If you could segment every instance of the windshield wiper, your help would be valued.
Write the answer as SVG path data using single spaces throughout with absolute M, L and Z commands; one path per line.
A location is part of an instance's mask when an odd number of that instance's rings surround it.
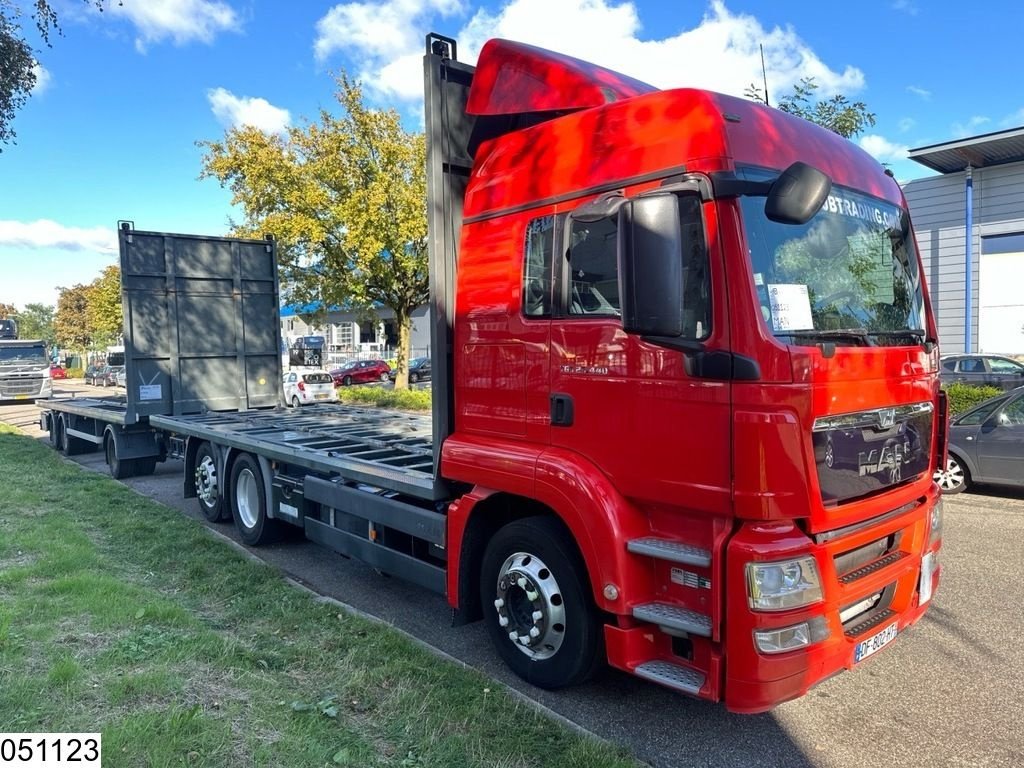
M 866 332 L 869 337 L 886 336 L 911 336 L 916 339 L 925 340 L 926 336 L 926 332 L 920 329 L 904 328 L 890 330 Z
M 799 330 L 781 332 L 776 334 L 802 339 L 821 339 L 825 340 L 838 339 L 851 339 L 861 341 L 864 345 L 868 345 L 869 332 L 864 329 L 858 328 L 845 329 Z

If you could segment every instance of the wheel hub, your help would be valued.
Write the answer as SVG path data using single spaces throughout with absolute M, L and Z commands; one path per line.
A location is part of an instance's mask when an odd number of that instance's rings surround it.
M 556 654 L 565 637 L 565 612 L 560 588 L 552 573 L 540 559 L 533 555 L 520 552 L 508 558 L 500 569 L 497 580 L 495 605 L 499 625 L 508 632 L 509 638 L 520 651 L 534 660 L 543 660 Z
M 216 466 L 211 456 L 204 456 L 202 460 L 197 467 L 195 473 L 195 477 L 196 491 L 199 498 L 208 506 L 212 506 L 217 500 L 219 491 L 218 486 Z
M 945 469 L 936 471 L 934 477 L 935 482 L 939 485 L 942 490 L 949 490 L 957 487 L 964 482 L 964 473 L 958 462 L 949 459 Z

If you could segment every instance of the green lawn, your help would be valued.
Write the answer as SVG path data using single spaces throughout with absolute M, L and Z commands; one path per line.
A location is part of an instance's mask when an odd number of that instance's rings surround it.
M 7 732 L 103 732 L 104 766 L 503 766 L 617 766 L 634 764 L 623 751 L 565 729 L 504 692 L 502 685 L 436 657 L 390 629 L 341 612 L 288 585 L 274 569 L 253 562 L 209 534 L 203 526 L 112 481 L 68 463 L 48 448 L 0 423 L 0 721 Z

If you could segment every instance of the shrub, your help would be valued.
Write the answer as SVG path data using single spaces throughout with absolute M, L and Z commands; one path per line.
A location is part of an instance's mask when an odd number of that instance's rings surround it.
M 84 378 L 84 369 L 79 367 L 75 367 L 73 368 L 66 368 L 66 374 L 67 378 L 76 379 L 80 379 Z
M 378 387 L 360 387 L 341 387 L 337 389 L 339 400 L 345 403 L 370 405 L 407 410 L 421 411 L 430 410 L 432 402 L 430 390 L 403 390 L 385 389 Z
M 961 413 L 988 399 L 1005 393 L 1001 389 L 991 386 L 976 386 L 957 382 L 944 387 L 948 397 L 950 413 L 955 414 Z

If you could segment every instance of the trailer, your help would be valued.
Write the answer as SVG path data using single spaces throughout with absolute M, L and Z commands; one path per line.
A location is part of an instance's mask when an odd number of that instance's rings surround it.
M 120 231 L 129 387 L 125 403 L 52 403 L 42 414 L 55 445 L 67 451 L 104 446 L 113 475 L 143 471 L 167 456 L 183 460 L 183 491 L 212 523 L 232 519 L 246 544 L 266 545 L 290 525 L 327 548 L 445 594 L 458 623 L 482 619 L 507 666 L 534 685 L 554 689 L 583 681 L 602 663 L 737 712 L 763 712 L 873 655 L 925 614 L 939 582 L 943 508 L 932 472 L 945 465 L 947 404 L 939 388 L 935 325 L 905 201 L 897 182 L 861 149 L 817 126 L 749 101 L 693 89 L 662 91 L 590 63 L 509 41 L 489 41 L 475 68 L 457 60 L 455 40 L 429 34 L 424 58 L 433 397 L 431 417 L 321 404 L 293 411 L 280 407 L 281 346 L 273 243 Z

